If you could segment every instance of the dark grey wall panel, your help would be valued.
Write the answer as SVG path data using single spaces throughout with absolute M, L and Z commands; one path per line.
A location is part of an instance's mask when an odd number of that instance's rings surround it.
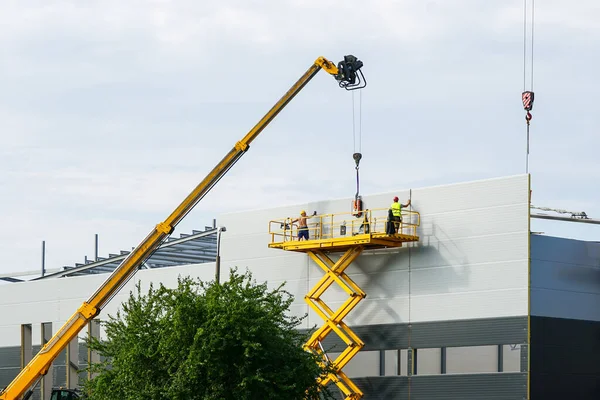
M 398 376 L 386 377 L 355 378 L 353 380 L 365 394 L 362 400 L 521 400 L 526 398 L 527 375 L 523 373 L 503 373 L 499 374 L 480 374 L 446 375 L 402 377 Z
M 529 356 L 528 358 L 529 345 L 525 344 L 521 346 L 520 367 L 520 371 L 523 372 L 527 372 L 529 369 Z
M 17 346 L 0 348 L 0 388 L 4 388 L 6 386 L 16 377 L 20 370 L 20 348 Z M 53 364 L 54 371 L 53 374 L 53 386 L 65 386 L 66 381 L 65 352 L 63 350 L 55 360 Z M 86 368 L 87 348 L 84 343 L 80 343 L 79 348 L 80 368 Z M 33 346 L 33 351 L 35 355 L 40 349 L 40 346 Z
M 353 380 L 365 393 L 364 400 L 382 399 L 387 400 L 409 400 L 408 393 L 410 386 L 410 400 L 467 399 L 523 399 L 526 388 L 526 373 L 501 373 L 499 374 L 472 374 L 450 375 L 415 376 L 410 378 L 401 376 L 373 377 L 365 378 L 353 378 Z M 3 387 L 12 380 L 19 370 L 18 366 L 11 369 L 0 369 L 0 387 Z M 54 368 L 54 386 L 60 386 L 65 384 L 65 364 L 56 364 Z M 18 347 L 13 347 L 11 352 L 18 354 Z
M 4 347 L 0 349 L 0 370 L 4 367 L 20 367 L 20 347 Z
M 20 371 L 20 367 L 16 367 L 8 368 L 10 367 L 6 367 L 4 368 L 0 368 L 0 388 L 3 388 L 7 386 L 16 376 L 19 372 Z
M 418 376 L 412 377 L 411 388 L 411 400 L 483 400 L 508 400 L 523 399 L 526 397 L 527 383 L 527 376 L 523 373 L 504 373 L 500 374 L 478 374 L 458 375 Z
M 400 400 L 409 399 L 409 377 L 393 376 L 389 376 L 387 377 L 354 378 L 353 382 L 362 390 L 365 395 L 362 400 Z M 338 390 L 335 387 L 331 388 L 332 393 L 336 395 L 336 399 L 343 399 Z
M 505 318 L 447 321 L 406 324 L 396 324 L 352 326 L 353 331 L 366 343 L 362 351 L 409 348 L 409 346 L 415 348 L 427 348 L 473 346 L 503 344 L 522 344 L 527 342 L 527 317 L 509 317 Z M 338 351 L 346 347 L 336 334 L 332 332 L 323 343 L 326 350 Z
M 54 367 L 53 380 L 53 386 L 56 387 L 66 387 L 66 367 L 63 365 L 55 365 Z
M 600 321 L 600 243 L 536 235 L 531 235 L 531 315 L 545 317 Z
M 600 267 L 599 261 L 600 259 L 600 243 L 542 235 L 531 234 L 531 258 L 534 259 L 552 261 L 562 263 Z
M 531 390 L 532 400 L 543 399 L 568 399 L 595 400 L 600 399 L 600 322 L 541 317 L 531 317 Z
M 351 326 L 351 328 L 365 344 L 363 351 L 408 348 L 409 328 L 408 324 L 385 324 L 382 325 Z M 340 351 L 346 347 L 345 343 L 332 331 L 323 343 L 324 349 L 334 351 Z
M 531 381 L 532 388 L 531 391 L 531 400 L 596 400 L 600 399 L 600 377 L 596 374 L 584 374 L 536 373 L 532 372 Z
M 526 343 L 527 339 L 527 317 L 508 317 L 506 318 L 499 318 L 481 319 L 458 321 L 447 321 L 412 324 L 412 329 L 411 346 L 416 348 L 425 347 L 450 347 L 504 344 Z

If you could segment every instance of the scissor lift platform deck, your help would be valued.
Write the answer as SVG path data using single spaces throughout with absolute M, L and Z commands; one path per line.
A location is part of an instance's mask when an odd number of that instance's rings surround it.
M 293 240 L 270 243 L 268 247 L 290 251 L 303 252 L 318 250 L 330 252 L 343 252 L 358 245 L 362 246 L 366 249 L 397 248 L 408 242 L 415 242 L 419 240 L 419 236 L 404 234 L 394 234 L 390 235 L 383 233 L 371 233 L 367 234 L 359 234 L 351 236 L 308 240 Z

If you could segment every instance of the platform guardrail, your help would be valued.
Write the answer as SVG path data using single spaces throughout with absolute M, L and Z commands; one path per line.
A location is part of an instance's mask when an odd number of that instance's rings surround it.
M 417 236 L 417 229 L 420 225 L 420 212 L 402 209 L 402 222 L 389 221 L 389 208 L 365 209 L 358 217 L 351 212 L 328 214 L 307 215 L 308 220 L 307 227 L 309 235 L 309 240 L 316 240 L 338 238 L 367 234 L 399 234 Z M 278 243 L 298 240 L 299 225 L 297 221 L 300 216 L 276 219 L 269 221 L 269 233 L 271 237 L 271 243 Z M 390 233 L 390 222 L 394 224 L 394 233 Z

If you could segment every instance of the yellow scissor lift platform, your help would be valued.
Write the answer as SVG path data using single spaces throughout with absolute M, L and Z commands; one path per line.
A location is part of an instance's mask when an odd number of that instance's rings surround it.
M 389 224 L 388 209 L 370 209 L 362 212 L 358 217 L 352 213 L 317 215 L 310 217 L 308 225 L 309 240 L 298 240 L 298 217 L 278 219 L 269 222 L 269 233 L 272 239 L 268 247 L 290 251 L 305 252 L 326 273 L 305 297 L 305 301 L 324 321 L 324 325 L 319 328 L 304 345 L 306 349 L 320 354 L 325 362 L 329 360 L 321 345 L 322 341 L 333 331 L 343 340 L 347 347 L 333 362 L 334 371 L 319 383 L 324 387 L 333 381 L 343 393 L 346 400 L 362 398 L 363 394 L 357 386 L 346 376 L 342 370 L 364 345 L 360 338 L 342 321 L 367 294 L 344 272 L 347 268 L 364 250 L 401 247 L 405 243 L 418 241 L 417 228 L 420 224 L 420 214 L 414 211 L 402 210 L 402 222 Z M 350 297 L 335 312 L 320 298 L 335 281 Z M 343 253 L 335 263 L 326 253 Z

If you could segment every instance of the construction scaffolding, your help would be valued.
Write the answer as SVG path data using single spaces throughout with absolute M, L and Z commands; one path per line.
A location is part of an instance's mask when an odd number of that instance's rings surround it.
M 420 224 L 420 213 L 403 209 L 401 222 L 390 221 L 388 217 L 388 209 L 373 209 L 362 212 L 357 216 L 350 213 L 315 215 L 311 217 L 304 231 L 309 230 L 309 240 L 298 240 L 298 232 L 303 229 L 297 225 L 297 218 L 287 218 L 270 221 L 269 230 L 271 237 L 270 248 L 306 253 L 323 271 L 324 275 L 305 297 L 305 301 L 324 321 L 323 325 L 315 332 L 305 344 L 305 349 L 319 354 L 325 362 L 333 362 L 333 372 L 319 382 L 324 387 L 333 383 L 340 389 L 346 400 L 354 400 L 363 398 L 363 393 L 342 370 L 365 344 L 344 321 L 348 315 L 367 294 L 346 274 L 346 270 L 366 249 L 397 248 L 405 243 L 418 241 L 417 228 Z M 322 343 L 331 332 L 336 333 L 348 347 L 332 361 L 331 361 L 322 347 Z M 347 300 L 336 310 L 331 309 L 322 299 L 323 295 L 336 282 L 348 295 Z M 334 253 L 341 253 L 340 257 L 335 261 L 329 256 Z

